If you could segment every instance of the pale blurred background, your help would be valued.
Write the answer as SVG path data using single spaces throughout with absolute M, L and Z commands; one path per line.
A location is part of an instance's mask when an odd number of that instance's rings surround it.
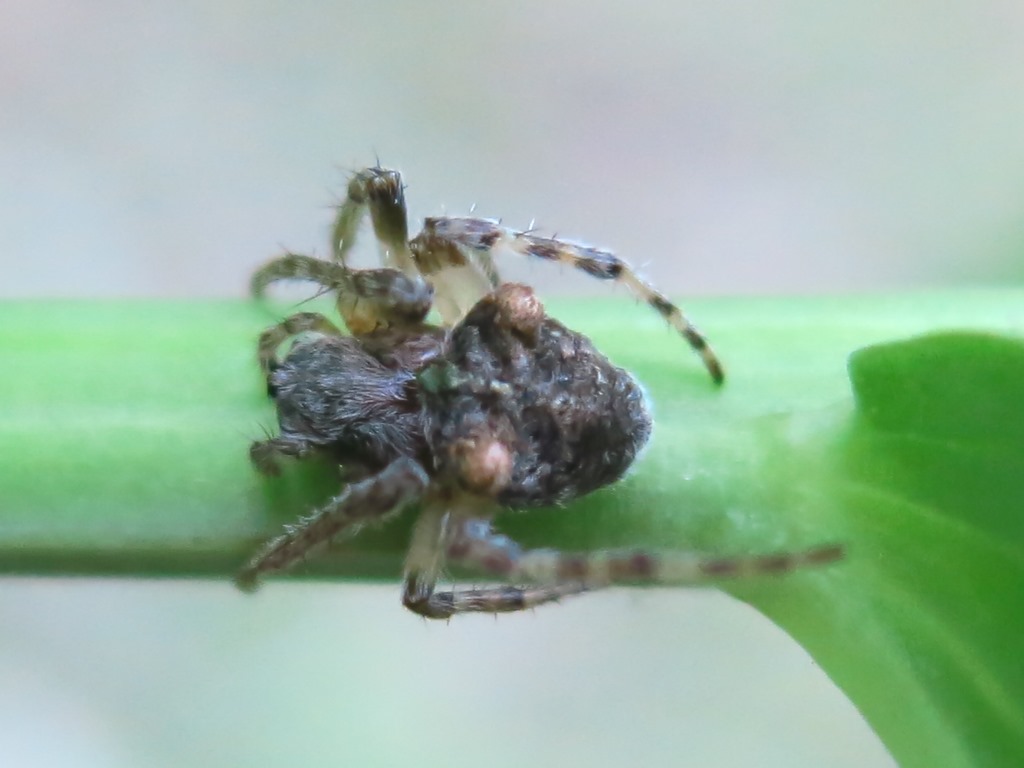
M 251 268 L 282 247 L 324 254 L 331 205 L 344 190 L 345 171 L 379 159 L 404 171 L 412 216 L 476 212 L 613 247 L 674 295 L 889 290 L 1021 279 L 1024 265 L 1024 6 L 1007 0 L 834 4 L 806 0 L 747 2 L 292 3 L 248 2 L 154 4 L 9 0 L 0 7 L 0 297 L 241 297 Z M 104 582 L 0 580 L 0 766 L 340 765 L 517 766 L 573 762 L 587 765 L 888 766 L 892 762 L 859 716 L 799 648 L 752 610 L 717 593 L 618 590 L 529 615 L 425 624 L 398 607 L 398 586 L 272 585 L 254 599 L 241 599 L 228 584 Z M 580 277 L 534 266 L 512 265 L 547 295 L 606 290 Z

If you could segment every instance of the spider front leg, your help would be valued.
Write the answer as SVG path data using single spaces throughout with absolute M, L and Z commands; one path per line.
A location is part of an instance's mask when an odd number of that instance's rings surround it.
M 261 369 L 268 376 L 281 363 L 277 357 L 277 350 L 284 341 L 293 336 L 308 332 L 337 336 L 341 335 L 340 330 L 329 320 L 318 312 L 304 312 L 292 315 L 261 333 L 258 342 L 258 358 Z M 273 384 L 268 379 L 268 389 L 272 395 Z
M 414 253 L 424 251 L 440 254 L 450 251 L 468 250 L 480 254 L 488 254 L 495 249 L 504 248 L 521 255 L 567 264 L 599 279 L 621 282 L 638 298 L 653 308 L 675 329 L 700 356 L 712 379 L 717 383 L 724 381 L 724 369 L 707 340 L 686 317 L 680 309 L 638 275 L 630 265 L 609 251 L 553 238 L 538 237 L 528 232 L 518 232 L 501 226 L 497 222 L 479 218 L 427 218 L 422 233 L 411 243 Z
M 350 180 L 345 199 L 339 208 L 334 224 L 332 240 L 332 251 L 334 259 L 344 265 L 348 254 L 355 242 L 361 220 L 368 208 L 377 239 L 380 244 L 384 263 L 411 275 L 418 274 L 409 248 L 407 214 L 404 196 L 404 186 L 398 171 L 373 166 L 356 172 Z
M 403 458 L 395 461 L 379 473 L 360 482 L 350 485 L 321 508 L 295 525 L 287 526 L 284 534 L 269 542 L 236 577 L 236 583 L 243 591 L 253 591 L 263 575 L 288 569 L 331 541 L 342 535 L 351 535 L 370 522 L 382 522 L 422 496 L 429 482 L 426 473 L 418 463 L 411 459 Z
M 337 308 L 347 327 L 353 335 L 366 334 L 382 328 L 411 326 L 422 322 L 433 304 L 433 288 L 418 274 L 408 275 L 394 268 L 351 270 L 343 264 L 330 262 L 299 254 L 288 253 L 268 263 L 254 274 L 251 283 L 252 293 L 259 298 L 271 283 L 287 279 L 302 279 L 316 283 L 335 294 Z
M 495 614 L 522 611 L 547 603 L 560 601 L 564 597 L 588 591 L 583 584 L 565 584 L 546 587 L 528 587 L 502 586 L 468 589 L 456 589 L 434 592 L 432 587 L 426 591 L 417 587 L 416 580 L 405 581 L 402 600 L 404 606 L 415 613 L 429 619 L 448 619 L 457 614 L 474 612 Z
M 623 584 L 694 586 L 717 582 L 723 579 L 787 573 L 804 567 L 830 564 L 843 556 L 841 546 L 829 545 L 803 551 L 732 557 L 708 557 L 686 553 L 637 550 L 607 550 L 588 553 L 570 553 L 549 549 L 525 550 L 508 537 L 494 533 L 486 520 L 468 518 L 460 521 L 447 536 L 445 550 L 447 560 L 508 581 L 539 585 L 535 591 L 545 591 L 553 600 L 563 595 Z M 446 598 L 439 607 L 453 610 L 496 610 L 477 606 L 471 600 L 466 608 Z M 516 610 L 515 595 L 510 595 L 499 610 Z M 492 591 L 497 595 L 509 590 L 525 593 L 530 591 L 504 587 Z M 524 602 L 519 608 L 532 607 Z
M 482 297 L 499 286 L 501 279 L 488 247 L 473 247 L 435 234 L 429 223 L 437 219 L 427 219 L 423 231 L 408 244 L 417 268 L 435 286 L 437 307 L 446 326 L 451 327 Z
M 281 344 L 290 337 L 309 332 L 337 336 L 342 334 L 330 320 L 318 313 L 296 313 L 261 333 L 258 343 L 258 358 L 260 367 L 267 379 L 267 392 L 270 397 L 276 397 L 277 386 L 274 380 L 274 372 L 281 364 L 276 353 Z M 251 443 L 250 459 L 257 471 L 268 476 L 276 476 L 280 474 L 279 458 L 285 457 L 304 458 L 317 450 L 315 444 L 298 436 L 283 435 Z
M 469 612 L 502 613 L 525 610 L 546 603 L 559 601 L 563 597 L 585 591 L 586 587 L 580 583 L 548 586 L 501 586 L 435 591 L 437 577 L 443 565 L 452 517 L 441 505 L 426 508 L 417 522 L 406 562 L 402 601 L 409 610 L 426 618 L 447 619 L 456 614 Z
M 278 476 L 281 472 L 279 459 L 283 457 L 302 459 L 314 453 L 317 447 L 314 443 L 296 438 L 280 436 L 265 440 L 253 442 L 250 447 L 250 460 L 257 471 L 266 476 Z

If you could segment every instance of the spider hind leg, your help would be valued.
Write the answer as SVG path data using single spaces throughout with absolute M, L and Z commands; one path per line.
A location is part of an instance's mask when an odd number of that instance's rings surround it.
M 429 480 L 423 468 L 412 459 L 404 458 L 395 461 L 379 473 L 347 487 L 324 506 L 296 524 L 286 528 L 285 533 L 270 541 L 236 576 L 236 584 L 244 591 L 254 591 L 263 575 L 288 569 L 301 562 L 318 549 L 342 535 L 352 535 L 368 523 L 385 521 L 421 497 L 426 490 Z

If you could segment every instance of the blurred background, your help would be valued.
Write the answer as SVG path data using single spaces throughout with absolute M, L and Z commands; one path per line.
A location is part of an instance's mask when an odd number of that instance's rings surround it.
M 157 4 L 11 0 L 0 7 L 0 297 L 242 297 L 252 268 L 282 248 L 325 254 L 331 210 L 350 170 L 379 160 L 404 171 L 411 216 L 476 213 L 613 248 L 673 295 L 881 291 L 1018 280 L 1024 268 L 1024 5 L 1001 0 L 824 5 L 806 0 L 723 2 L 315 3 L 234 2 Z M 21 766 L 362 765 L 508 766 L 569 760 L 595 765 L 889 766 L 892 762 L 857 713 L 797 646 L 748 607 L 715 592 L 613 591 L 528 615 L 425 624 L 398 607 L 398 586 L 271 585 L 257 599 L 241 600 L 229 584 L 0 580 L 0 764 Z M 606 290 L 582 277 L 528 264 L 507 264 L 507 273 L 539 285 L 543 296 Z

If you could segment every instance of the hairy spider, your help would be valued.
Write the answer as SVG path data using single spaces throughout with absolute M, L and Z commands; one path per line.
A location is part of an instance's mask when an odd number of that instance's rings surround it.
M 279 457 L 325 454 L 343 467 L 346 485 L 338 496 L 267 544 L 237 576 L 242 589 L 253 589 L 262 575 L 287 569 L 333 539 L 389 518 L 413 502 L 422 506 L 405 563 L 403 604 L 428 618 L 447 618 L 456 613 L 516 611 L 587 590 L 624 582 L 694 584 L 731 576 L 783 571 L 834 560 L 842 553 L 834 545 L 801 552 L 731 558 L 711 558 L 633 550 L 575 554 L 549 550 L 524 550 L 489 525 L 496 511 L 563 504 L 621 479 L 651 434 L 652 422 L 640 385 L 628 372 L 611 364 L 588 339 L 549 317 L 529 286 L 501 283 L 489 254 L 496 248 L 570 264 L 596 277 L 620 281 L 668 320 L 697 351 L 715 382 L 723 380 L 722 368 L 707 342 L 678 309 L 610 252 L 504 228 L 492 221 L 478 218 L 434 218 L 410 241 L 400 174 L 376 166 L 355 174 L 335 220 L 331 262 L 289 253 L 258 269 L 251 283 L 257 296 L 276 279 L 303 278 L 334 292 L 348 336 L 320 313 L 296 313 L 259 336 L 259 360 L 277 409 L 281 435 L 252 444 L 250 456 L 259 472 L 277 474 Z M 361 219 L 368 208 L 387 268 L 354 271 L 345 264 Z M 445 563 L 457 563 L 515 585 L 434 591 Z M 276 352 L 285 340 L 302 334 L 282 361 Z M 425 322 L 433 305 L 441 312 L 441 325 Z

